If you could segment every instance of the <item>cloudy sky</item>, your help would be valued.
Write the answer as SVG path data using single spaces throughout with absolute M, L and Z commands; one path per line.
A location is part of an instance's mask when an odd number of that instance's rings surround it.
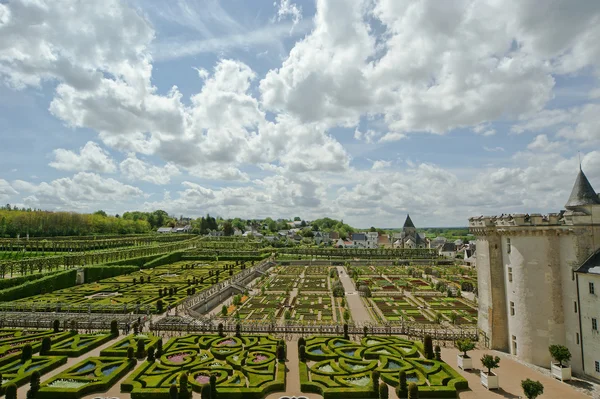
M 454 0 L 168 0 L 0 0 L 0 202 L 30 207 L 88 212 L 102 209 L 110 213 L 162 209 L 176 215 L 198 216 L 208 212 L 225 217 L 334 217 L 358 227 L 401 225 L 408 211 L 417 226 L 466 226 L 468 216 L 517 212 L 552 212 L 563 209 L 577 172 L 579 155 L 592 184 L 600 191 L 600 3 L 596 0 Z

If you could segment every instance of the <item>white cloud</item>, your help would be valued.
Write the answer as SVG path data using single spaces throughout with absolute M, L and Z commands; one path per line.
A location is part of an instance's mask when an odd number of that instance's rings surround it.
M 5 201 L 14 196 L 18 194 L 19 194 L 6 180 L 2 179 L 0 179 L 0 201 Z M 0 21 L 1 19 L 1 9 L 0 11 Z
M 138 188 L 124 184 L 112 178 L 104 178 L 97 174 L 86 172 L 79 172 L 71 178 L 62 178 L 37 184 L 20 180 L 13 181 L 12 186 L 21 192 L 31 194 L 27 202 L 29 206 L 44 206 L 44 208 L 69 210 L 87 210 L 99 204 L 122 203 L 132 198 L 143 196 L 143 192 Z
M 373 163 L 372 168 L 370 169 L 374 170 L 385 169 L 390 167 L 392 163 L 391 161 L 379 160 L 375 160 Z
M 545 134 L 541 134 L 536 136 L 534 140 L 526 147 L 533 151 L 553 152 L 559 150 L 564 144 L 557 142 L 551 142 Z
M 152 165 L 137 158 L 133 153 L 128 158 L 121 162 L 119 166 L 121 172 L 124 177 L 130 180 L 137 181 L 146 181 L 154 184 L 161 185 L 168 184 L 172 177 L 180 175 L 180 170 L 174 165 L 172 163 L 168 163 L 163 167 Z
M 73 151 L 64 149 L 57 149 L 53 151 L 55 159 L 48 165 L 56 169 L 68 171 L 90 171 L 100 173 L 112 173 L 116 171 L 116 166 L 109 154 L 96 143 L 90 141 L 85 144 L 85 146 L 79 149 L 79 155 Z
M 499 146 L 495 147 L 491 147 L 485 146 L 482 148 L 487 152 L 504 152 L 505 150 L 504 148 Z
M 298 4 L 293 3 L 289 0 L 280 0 L 278 5 L 277 1 L 274 2 L 274 6 L 277 7 L 277 20 L 280 21 L 288 17 L 292 19 L 294 26 L 302 19 L 302 7 L 297 5 Z

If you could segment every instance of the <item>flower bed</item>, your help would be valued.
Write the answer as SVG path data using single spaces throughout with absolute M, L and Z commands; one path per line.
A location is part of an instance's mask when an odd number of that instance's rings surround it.
M 91 357 L 84 360 L 70 368 L 43 382 L 37 395 L 37 399 L 52 399 L 56 398 L 67 399 L 75 399 L 96 392 L 103 392 L 107 390 L 135 366 L 135 362 L 124 358 L 104 357 Z
M 285 390 L 285 366 L 276 360 L 276 349 L 278 342 L 275 338 L 268 336 L 242 336 L 241 338 L 231 337 L 224 338 L 213 335 L 199 335 L 195 334 L 171 339 L 165 346 L 163 355 L 158 362 L 145 362 L 121 384 L 122 392 L 131 392 L 131 399 L 161 399 L 168 396 L 170 385 L 177 381 L 182 371 L 188 372 L 188 383 L 193 391 L 200 392 L 201 386 L 209 381 L 211 374 L 216 376 L 218 394 L 224 397 L 236 399 L 256 399 L 264 397 L 268 392 Z
M 456 397 L 456 390 L 468 388 L 466 380 L 444 362 L 422 359 L 415 343 L 395 337 L 366 337 L 359 343 L 336 337 L 311 337 L 306 340 L 306 354 L 307 362 L 300 362 L 300 379 L 302 392 L 322 394 L 325 399 L 344 397 L 359 398 L 377 397 L 371 378 L 372 371 L 379 371 L 381 380 L 394 387 L 399 384 L 399 371 L 406 371 L 408 382 L 415 382 L 419 387 L 419 397 Z
M 6 386 L 8 383 L 13 383 L 19 386 L 23 385 L 29 381 L 32 373 L 37 370 L 42 375 L 66 363 L 68 357 L 62 356 L 36 356 L 31 359 L 24 362 L 19 358 L 0 367 L 0 373 L 2 376 L 2 385 Z

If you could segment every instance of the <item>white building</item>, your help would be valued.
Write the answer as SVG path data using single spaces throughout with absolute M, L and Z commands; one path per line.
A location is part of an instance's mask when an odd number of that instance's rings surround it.
M 600 379 L 600 337 L 597 332 L 600 313 L 598 262 L 600 243 L 600 199 L 581 170 L 563 212 L 545 215 L 535 214 L 528 215 L 520 214 L 469 218 L 470 230 L 477 238 L 476 246 L 478 278 L 479 303 L 478 326 L 482 334 L 482 342 L 491 348 L 509 352 L 526 362 L 549 368 L 551 361 L 548 347 L 553 344 L 567 345 L 572 355 L 571 364 L 573 372 Z

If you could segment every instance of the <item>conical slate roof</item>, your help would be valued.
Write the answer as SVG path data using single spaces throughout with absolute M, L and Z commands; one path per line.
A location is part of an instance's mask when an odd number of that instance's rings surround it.
M 568 201 L 565 207 L 568 208 L 596 204 L 600 204 L 600 199 L 591 185 L 589 181 L 581 169 L 580 169 L 570 196 Z
M 409 215 L 407 213 L 407 217 L 406 220 L 404 224 L 404 228 L 408 228 L 407 227 L 411 228 L 415 228 L 415 226 L 412 221 Z

